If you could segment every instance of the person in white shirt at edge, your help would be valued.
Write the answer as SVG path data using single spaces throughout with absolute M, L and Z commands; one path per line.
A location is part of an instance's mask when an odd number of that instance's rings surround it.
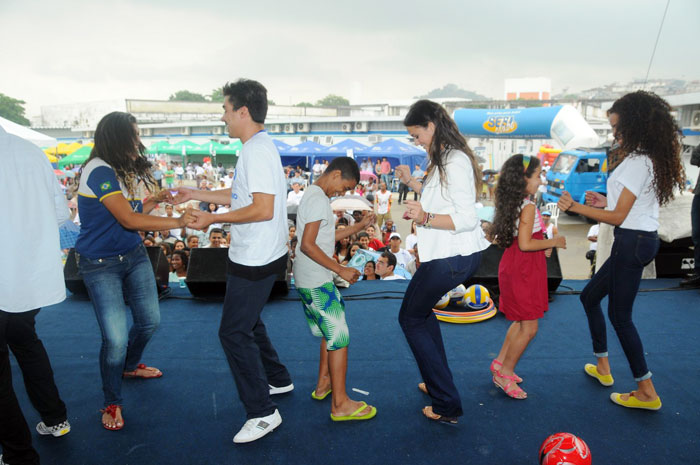
M 541 213 L 542 219 L 545 223 L 545 230 L 546 238 L 554 238 L 558 233 L 558 229 L 552 221 L 551 216 L 551 211 L 545 211 Z
M 247 414 L 247 421 L 233 439 L 234 443 L 243 443 L 257 440 L 277 428 L 283 420 L 270 395 L 288 392 L 294 389 L 289 372 L 281 362 L 268 336 L 260 316 L 277 276 L 286 272 L 288 251 L 287 242 L 288 236 L 286 198 L 286 183 L 279 153 L 271 138 L 263 129 L 268 107 L 267 92 L 264 86 L 257 81 L 241 79 L 224 85 L 224 120 L 230 137 L 240 139 L 243 145 L 236 167 L 232 188 L 228 190 L 202 191 L 180 187 L 176 199 L 178 203 L 195 199 L 220 205 L 231 204 L 231 211 L 223 214 L 196 211 L 196 227 L 202 229 L 213 223 L 231 223 L 229 251 L 227 265 L 227 285 L 219 336 L 242 402 Z
M 386 220 L 391 220 L 391 212 L 390 214 L 392 200 L 391 196 L 391 192 L 387 190 L 387 186 L 385 182 L 381 182 L 379 185 L 379 190 L 375 194 L 375 198 L 377 218 L 377 223 L 381 229 Z
M 287 206 L 298 206 L 304 194 L 304 192 L 300 190 L 301 186 L 297 181 L 291 184 L 292 190 L 288 193 L 287 198 Z
M 428 151 L 429 163 L 424 185 L 411 176 L 410 166 L 397 166 L 395 174 L 421 196 L 420 202 L 407 200 L 405 217 L 417 221 L 421 264 L 409 283 L 399 313 L 399 322 L 425 382 L 419 384 L 419 389 L 431 397 L 433 405 L 423 408 L 423 415 L 432 420 L 454 423 L 463 414 L 460 397 L 448 365 L 439 325 L 432 309 L 441 296 L 469 278 L 478 269 L 482 251 L 490 245 L 484 235 L 475 207 L 477 192 L 481 192 L 482 175 L 471 150 L 452 119 L 441 105 L 427 100 L 419 100 L 412 105 L 403 122 L 414 141 Z
M 403 280 L 407 279 L 402 276 L 394 274 L 397 263 L 396 257 L 390 252 L 385 251 L 381 255 L 376 261 L 375 270 L 376 274 L 380 277 L 381 280 Z
M 608 387 L 614 382 L 609 361 L 605 319 L 601 306 L 604 297 L 608 296 L 608 317 L 614 328 L 627 359 L 638 389 L 627 393 L 611 393 L 611 401 L 624 407 L 658 411 L 662 405 L 652 381 L 652 373 L 647 366 L 643 345 L 632 318 L 633 304 L 639 288 L 644 267 L 656 256 L 660 243 L 657 232 L 658 226 L 659 207 L 673 199 L 675 189 L 682 191 L 685 184 L 685 173 L 680 159 L 681 147 L 679 128 L 667 102 L 654 93 L 638 91 L 626 95 L 615 101 L 608 111 L 608 118 L 618 147 L 610 152 L 608 165 L 607 196 L 591 191 L 586 192 L 586 206 L 575 202 L 569 193 L 564 190 L 557 204 L 562 211 L 570 211 L 603 223 L 615 225 L 611 255 L 593 276 L 580 295 L 588 321 L 596 364 L 585 364 L 584 372 Z
M 401 242 L 401 237 L 399 233 L 395 232 L 390 234 L 389 239 L 389 251 L 394 255 L 396 259 L 397 265 L 405 269 L 409 263 L 414 259 L 410 252 L 405 249 L 400 248 Z
M 14 354 L 25 381 L 25 388 L 42 420 L 35 428 L 42 435 L 62 436 L 70 431 L 65 405 L 55 384 L 48 354 L 36 333 L 35 318 L 41 308 L 62 302 L 66 297 L 58 227 L 70 218 L 70 212 L 52 168 L 43 152 L 32 143 L 14 135 L 8 134 L 0 125 L 0 198 L 7 199 L 23 198 L 21 202 L 8 202 L 4 209 L 6 214 L 4 227 L 0 229 L 2 244 L 14 244 L 4 250 L 0 275 L 0 387 L 0 447 L 8 464 L 21 463 L 39 463 L 39 456 L 32 446 L 32 437 L 12 386 L 12 379 L 8 345 Z

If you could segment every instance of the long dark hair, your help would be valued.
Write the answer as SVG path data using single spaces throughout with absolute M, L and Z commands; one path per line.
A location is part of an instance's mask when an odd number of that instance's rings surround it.
M 615 129 L 619 145 L 616 164 L 620 163 L 625 157 L 634 152 L 649 156 L 652 162 L 654 175 L 652 183 L 657 199 L 662 206 L 673 198 L 673 189 L 677 188 L 682 191 L 685 183 L 685 172 L 680 159 L 681 145 L 679 137 L 679 128 L 671 113 L 671 107 L 664 99 L 653 93 L 640 90 L 626 95 L 615 101 L 612 107 L 608 111 L 608 115 L 613 113 L 618 115 L 618 122 Z
M 126 186 L 132 198 L 135 194 L 137 184 L 142 181 L 150 192 L 158 192 L 157 184 L 151 173 L 152 165 L 145 155 L 146 148 L 139 140 L 135 127 L 136 119 L 133 115 L 123 112 L 113 112 L 104 116 L 97 125 L 94 140 L 95 144 L 88 159 L 83 166 L 93 159 L 98 158 L 102 159 L 114 169 L 117 179 Z
M 512 244 L 515 235 L 516 223 L 521 211 L 523 200 L 526 195 L 527 179 L 531 177 L 541 163 L 537 157 L 525 157 L 521 154 L 514 154 L 503 164 L 495 190 L 495 214 L 493 222 L 489 229 L 489 236 L 498 246 L 506 248 Z M 529 163 L 526 170 L 524 162 L 529 158 Z
M 427 171 L 426 177 L 431 176 L 436 167 L 439 173 L 441 184 L 446 185 L 445 156 L 450 149 L 462 151 L 469 157 L 472 166 L 475 188 L 477 195 L 481 191 L 482 175 L 473 153 L 467 144 L 466 140 L 459 131 L 455 122 L 441 105 L 428 100 L 419 100 L 411 106 L 403 122 L 404 126 L 420 126 L 426 129 L 431 121 L 435 125 L 435 131 L 428 152 L 430 162 Z

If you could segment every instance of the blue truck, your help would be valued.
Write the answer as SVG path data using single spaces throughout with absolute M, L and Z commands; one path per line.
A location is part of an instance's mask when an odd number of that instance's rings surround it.
M 546 175 L 547 181 L 547 192 L 542 196 L 544 203 L 556 203 L 564 190 L 570 193 L 574 200 L 581 203 L 585 203 L 585 191 L 593 191 L 606 194 L 607 170 L 607 155 L 604 149 L 584 149 L 568 150 L 561 152 Z

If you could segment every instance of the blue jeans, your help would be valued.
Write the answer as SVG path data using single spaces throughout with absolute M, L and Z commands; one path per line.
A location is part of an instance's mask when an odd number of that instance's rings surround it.
M 287 386 L 293 382 L 286 368 L 281 362 L 267 334 L 265 326 L 260 317 L 263 308 L 269 297 L 276 279 L 275 274 L 255 281 L 243 278 L 229 273 L 227 277 L 226 293 L 219 332 L 219 337 L 237 387 L 239 396 L 244 406 L 248 419 L 263 417 L 273 414 L 277 406 L 270 398 L 269 385 L 277 387 Z
M 144 246 L 140 245 L 123 255 L 115 256 L 92 260 L 81 255 L 78 259 L 79 268 L 90 297 L 102 335 L 102 342 L 100 354 L 100 367 L 106 406 L 111 404 L 122 405 L 121 387 L 123 371 L 135 371 L 146 345 L 160 323 L 160 315 L 156 284 L 152 266 Z M 127 314 L 125 306 L 125 298 L 130 306 L 134 324 L 129 331 L 127 327 Z
M 692 241 L 694 245 L 694 258 L 695 262 L 694 267 L 695 274 L 700 274 L 700 193 L 696 193 L 693 198 L 691 210 Z
M 435 413 L 447 417 L 455 417 L 463 415 L 461 400 L 448 365 L 438 320 L 433 312 L 433 306 L 444 294 L 470 277 L 478 268 L 482 254 L 478 252 L 468 256 L 457 256 L 423 262 L 409 283 L 399 313 L 399 323 L 416 360 L 419 369 L 433 402 L 432 406 Z
M 635 380 L 639 382 L 652 376 L 647 367 L 641 340 L 632 319 L 633 304 L 640 285 L 643 269 L 657 254 L 660 243 L 656 232 L 639 231 L 615 227 L 614 232 L 614 240 L 610 256 L 598 271 L 593 276 L 581 293 L 580 299 L 583 304 L 588 319 L 594 354 L 598 357 L 608 357 L 605 319 L 602 312 L 601 300 L 608 295 L 608 317 L 619 339 Z

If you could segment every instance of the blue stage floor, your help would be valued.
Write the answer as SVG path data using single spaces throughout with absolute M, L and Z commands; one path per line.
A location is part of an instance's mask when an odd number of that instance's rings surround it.
M 700 429 L 700 291 L 667 290 L 678 283 L 673 280 L 646 280 L 636 302 L 634 315 L 664 408 L 657 412 L 627 410 L 609 401 L 610 391 L 626 392 L 636 387 L 616 337 L 609 326 L 610 355 L 616 386 L 606 389 L 583 373 L 583 364 L 593 361 L 586 320 L 577 295 L 565 292 L 582 288 L 586 281 L 564 281 L 537 334 L 517 368 L 529 397 L 523 401 L 511 400 L 493 386 L 488 365 L 500 347 L 508 322 L 500 315 L 483 323 L 463 325 L 441 323 L 451 367 L 461 394 L 465 415 L 455 427 L 426 420 L 419 410 L 429 401 L 416 387 L 421 378 L 396 319 L 406 282 L 362 282 L 345 291 L 351 336 L 348 386 L 370 394 L 350 393 L 378 407 L 377 418 L 367 422 L 331 423 L 329 398 L 321 403 L 309 398 L 316 381 L 319 341 L 311 336 L 296 295 L 269 303 L 262 316 L 281 358 L 291 371 L 296 389 L 292 393 L 276 397 L 284 422 L 275 432 L 252 444 L 234 445 L 231 440 L 246 418 L 217 337 L 221 303 L 190 300 L 181 295 L 161 301 L 162 322 L 142 361 L 161 369 L 165 376 L 156 380 L 128 380 L 123 384 L 125 428 L 117 433 L 104 430 L 99 423 L 102 396 L 98 365 L 100 336 L 90 302 L 71 297 L 63 303 L 43 309 L 37 318 L 37 330 L 51 358 L 58 387 L 68 408 L 72 432 L 63 438 L 33 436 L 43 464 L 69 465 L 184 464 L 411 464 L 438 463 L 481 464 L 535 464 L 540 443 L 550 434 L 564 430 L 582 437 L 591 448 L 594 465 L 700 463 L 700 446 L 697 434 Z M 40 420 L 26 397 L 20 373 L 13 359 L 14 385 L 29 424 L 33 426 Z

